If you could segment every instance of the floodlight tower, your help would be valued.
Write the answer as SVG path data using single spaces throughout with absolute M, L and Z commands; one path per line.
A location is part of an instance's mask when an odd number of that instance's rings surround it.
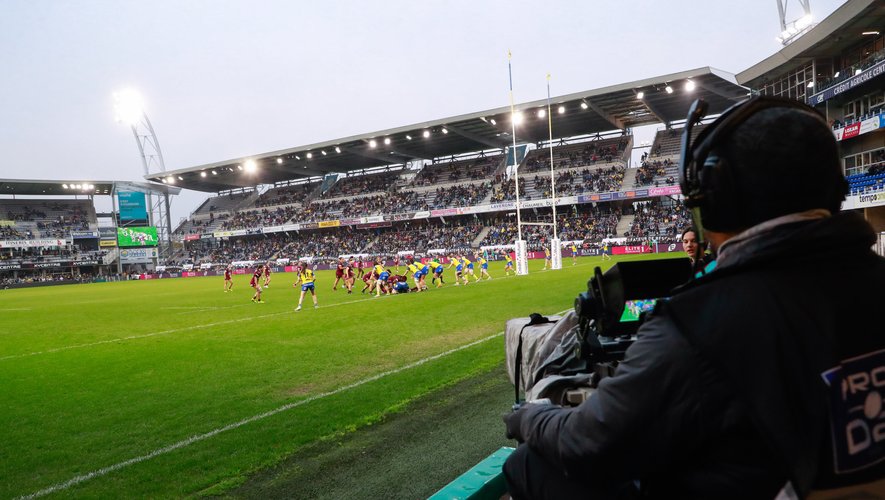
M 127 89 L 113 94 L 116 119 L 117 123 L 124 123 L 130 126 L 136 141 L 141 158 L 145 175 L 150 175 L 152 167 L 163 174 L 166 170 L 159 142 L 151 123 L 145 112 L 142 97 L 136 90 Z M 149 223 L 157 227 L 159 243 L 159 250 L 161 257 L 171 256 L 172 250 L 171 235 L 172 231 L 169 194 L 165 193 L 155 198 L 148 192 Z
M 777 2 L 781 32 L 777 39 L 781 44 L 785 46 L 789 44 L 809 30 L 814 27 L 813 17 L 811 11 L 810 0 L 797 0 L 803 11 L 803 15 L 797 19 L 791 21 L 787 21 L 787 9 L 789 0 L 776 0 Z

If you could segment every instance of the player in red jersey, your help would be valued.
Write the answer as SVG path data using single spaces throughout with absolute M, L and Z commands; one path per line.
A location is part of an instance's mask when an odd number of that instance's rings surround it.
M 267 263 L 264 266 L 264 289 L 268 288 L 271 280 L 271 272 L 270 265 L 271 264 Z
M 361 292 L 361 293 L 365 293 L 367 289 L 371 295 L 376 283 L 376 278 L 373 272 L 369 271 L 363 275 L 362 279 L 365 285 Z
M 400 262 L 400 256 L 397 254 L 393 259 L 394 266 L 397 273 L 399 272 Z
M 261 296 L 262 288 L 260 282 L 263 271 L 263 265 L 256 266 L 256 268 L 250 281 L 250 285 L 255 291 L 252 298 L 252 302 L 261 303 L 265 302 L 261 300 Z
M 346 288 L 345 270 L 346 264 L 343 258 L 339 257 L 337 262 L 336 267 L 335 275 L 336 277 L 332 290 L 336 292 L 338 283 L 343 279 L 345 279 L 345 286 Z
M 348 289 L 348 294 L 352 294 L 354 282 L 355 282 L 355 272 L 353 268 L 353 260 L 349 261 L 345 261 L 344 274 L 344 287 Z
M 224 292 L 226 293 L 232 290 L 233 285 L 232 276 L 232 266 L 228 265 L 224 271 Z

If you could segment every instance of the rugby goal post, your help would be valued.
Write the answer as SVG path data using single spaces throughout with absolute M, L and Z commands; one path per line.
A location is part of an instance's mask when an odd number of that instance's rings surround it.
M 562 246 L 560 238 L 553 238 L 550 243 L 551 261 L 551 269 L 557 270 L 562 269 Z
M 518 275 L 528 275 L 528 267 L 527 244 L 525 240 L 520 239 L 515 241 L 515 246 L 514 253 L 515 251 L 516 273 Z

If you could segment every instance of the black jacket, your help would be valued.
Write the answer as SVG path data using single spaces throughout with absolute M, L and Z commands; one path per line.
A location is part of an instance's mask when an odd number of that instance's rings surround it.
M 885 349 L 885 336 L 875 313 L 885 291 L 885 261 L 869 250 L 876 238 L 868 224 L 855 214 L 841 214 L 820 220 L 778 226 L 744 243 L 739 255 L 679 290 L 669 301 L 663 301 L 646 322 L 614 376 L 602 381 L 597 392 L 581 406 L 571 409 L 528 405 L 521 420 L 520 433 L 530 447 L 573 477 L 606 483 L 637 479 L 648 496 L 679 498 L 773 498 L 788 480 L 802 496 L 813 486 L 885 476 L 885 461 L 848 475 L 833 475 L 834 437 L 844 436 L 844 430 L 831 426 L 839 388 L 825 384 L 823 374 L 847 365 L 840 362 Z M 885 457 L 885 443 L 872 443 L 862 459 L 869 463 Z M 881 358 L 873 356 L 864 362 L 880 366 Z M 864 424 L 875 426 L 878 415 Z

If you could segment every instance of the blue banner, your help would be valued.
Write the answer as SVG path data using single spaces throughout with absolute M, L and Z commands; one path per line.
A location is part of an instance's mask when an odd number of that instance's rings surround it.
M 140 192 L 120 191 L 118 194 L 118 202 L 120 217 L 121 221 L 147 220 L 147 209 L 146 205 L 145 194 Z

